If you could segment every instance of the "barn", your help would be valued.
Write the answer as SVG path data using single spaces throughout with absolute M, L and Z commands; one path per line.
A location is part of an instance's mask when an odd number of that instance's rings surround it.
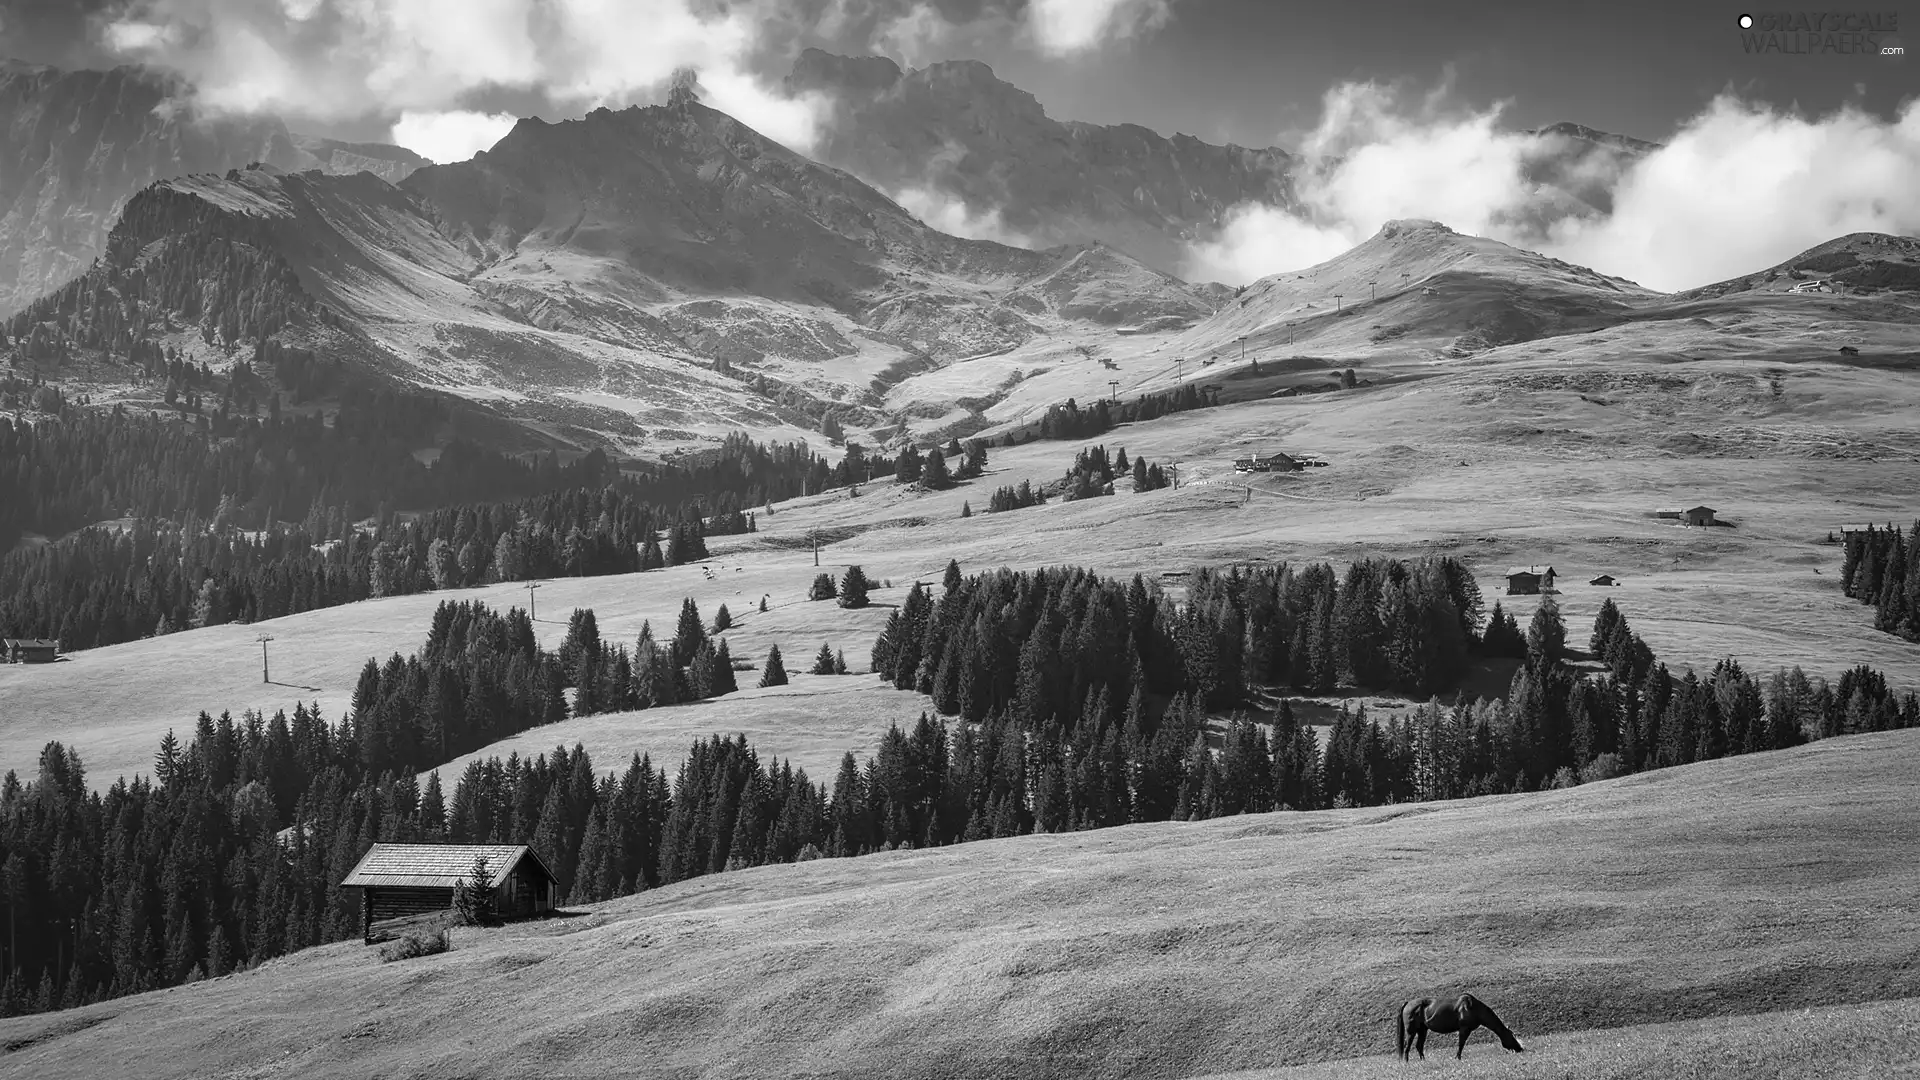
M 1712 526 L 1717 524 L 1715 509 L 1705 506 L 1697 506 L 1684 510 L 1684 523 L 1689 526 Z
M 1535 565 L 1510 567 L 1506 572 L 1508 583 L 1508 595 L 1536 594 L 1553 587 L 1553 582 L 1556 572 L 1552 566 Z
M 556 889 L 552 872 L 529 846 L 517 845 L 383 844 L 375 843 L 340 885 L 360 888 L 363 937 L 372 944 L 376 923 L 452 908 L 456 886 L 468 878 L 477 857 L 486 857 L 494 886 L 494 911 L 503 918 L 526 917 L 555 909 Z
M 1603 573 L 1591 579 L 1589 584 L 1593 586 L 1614 586 L 1618 584 L 1618 580 L 1612 575 Z
M 0 662 L 13 663 L 52 663 L 58 658 L 58 641 L 49 639 L 24 639 L 9 638 L 0 640 Z

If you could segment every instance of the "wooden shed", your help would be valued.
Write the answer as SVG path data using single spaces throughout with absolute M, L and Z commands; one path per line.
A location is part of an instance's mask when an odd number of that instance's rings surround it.
M 555 909 L 556 889 L 552 872 L 529 846 L 517 845 L 375 844 L 340 884 L 360 888 L 363 937 L 372 944 L 375 923 L 452 908 L 456 886 L 467 879 L 478 856 L 485 856 L 493 882 L 495 913 L 504 918 L 526 917 Z
M 1612 575 L 1603 573 L 1591 579 L 1589 584 L 1593 586 L 1614 586 L 1618 584 L 1618 580 Z
M 1552 588 L 1556 572 L 1553 567 L 1544 565 L 1510 567 L 1506 572 L 1508 583 L 1508 595 L 1538 594 L 1544 590 Z
M 13 663 L 51 663 L 57 661 L 59 648 L 57 639 L 24 639 L 8 638 L 0 640 L 0 662 Z
M 1689 526 L 1712 526 L 1717 524 L 1714 509 L 1706 506 L 1696 506 L 1685 510 L 1683 518 L 1685 524 Z

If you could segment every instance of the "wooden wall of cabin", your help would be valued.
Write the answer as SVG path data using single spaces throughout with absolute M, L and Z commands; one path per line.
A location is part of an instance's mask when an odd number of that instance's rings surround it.
M 444 887 L 392 886 L 363 886 L 363 918 L 368 924 L 403 917 L 450 909 L 453 905 L 453 889 Z

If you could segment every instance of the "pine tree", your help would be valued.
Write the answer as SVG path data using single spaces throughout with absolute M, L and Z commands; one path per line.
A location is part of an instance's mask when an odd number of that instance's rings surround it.
M 837 598 L 838 593 L 832 575 L 824 572 L 817 574 L 810 589 L 808 597 L 809 601 L 819 601 Z
M 788 685 L 788 677 L 783 665 L 779 647 L 775 644 L 770 649 L 763 667 L 763 674 L 757 686 L 764 688 Z
M 673 663 L 677 668 L 691 662 L 692 657 L 707 637 L 697 606 L 691 597 L 685 597 L 683 603 L 672 645 Z
M 1557 661 L 1564 655 L 1566 630 L 1557 603 L 1551 595 L 1544 595 L 1541 599 L 1527 631 L 1526 645 L 1529 656 L 1536 657 L 1549 661 Z
M 727 642 L 723 637 L 719 643 L 715 658 L 712 677 L 712 695 L 716 697 L 734 693 L 738 688 L 733 662 Z
M 466 877 L 455 885 L 454 896 L 455 908 L 462 922 L 468 925 L 487 925 L 492 921 L 494 913 L 494 887 L 493 876 L 487 858 L 484 854 L 477 854 Z
M 833 669 L 832 673 L 836 675 L 844 675 L 849 674 L 843 651 L 836 651 L 834 659 Z
M 838 591 L 839 604 L 842 608 L 853 609 L 866 608 L 870 603 L 868 593 L 871 583 L 859 565 L 848 566 Z
M 963 501 L 963 505 L 960 517 L 963 519 L 970 518 L 972 514 L 969 501 Z
M 945 454 L 939 449 L 935 449 L 927 456 L 922 472 L 922 481 L 928 488 L 941 491 L 954 485 L 950 475 Z
M 732 618 L 726 604 L 722 603 L 718 608 L 714 617 L 712 630 L 714 634 L 724 633 L 732 627 Z
M 717 653 L 710 641 L 702 641 L 689 664 L 687 682 L 690 697 L 694 700 L 704 700 L 715 695 L 715 669 Z
M 821 650 L 817 655 L 813 665 L 809 673 L 815 675 L 834 675 L 834 652 L 829 644 L 823 643 Z

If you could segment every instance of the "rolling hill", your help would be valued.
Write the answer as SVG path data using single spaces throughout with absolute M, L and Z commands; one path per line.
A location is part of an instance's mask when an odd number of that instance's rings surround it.
M 1915 1060 L 1908 1027 L 1920 989 L 1920 931 L 1908 902 L 1920 884 L 1905 841 L 1920 824 L 1920 737 L 1902 732 L 1831 739 L 1795 750 L 1717 761 L 1554 792 L 1361 810 L 1271 814 L 1020 838 L 728 872 L 504 929 L 456 931 L 451 953 L 386 964 L 356 941 L 306 950 L 249 972 L 63 1012 L 0 1021 L 7 1068 L 50 1080 L 136 1066 L 148 1076 L 604 1076 L 1037 1077 L 1348 1076 L 1390 1068 L 1392 1010 L 1407 996 L 1467 987 L 1494 1004 L 1535 1053 L 1508 1058 L 1483 1035 L 1469 1047 L 1466 1067 L 1493 1075 L 1712 1075 L 1726 1063 L 1727 1031 L 1740 1032 L 1742 1076 L 1860 1075 Z
M 1714 298 L 1742 294 L 1782 294 L 1803 283 L 1827 282 L 1832 291 L 1868 296 L 1890 293 L 1906 299 L 1920 293 L 1920 238 L 1873 233 L 1852 233 L 1815 246 L 1771 268 L 1679 294 L 1683 298 Z

